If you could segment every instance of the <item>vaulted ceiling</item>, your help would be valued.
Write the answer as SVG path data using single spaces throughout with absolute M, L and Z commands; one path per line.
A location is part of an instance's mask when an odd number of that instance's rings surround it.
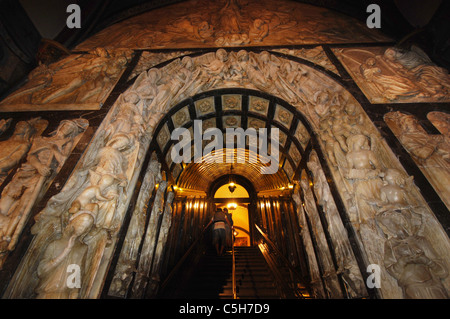
M 201 94 L 178 104 L 162 119 L 154 134 L 154 145 L 165 167 L 169 170 L 174 183 L 179 187 L 200 190 L 206 190 L 215 180 L 224 175 L 232 174 L 244 176 L 251 181 L 257 191 L 277 189 L 288 186 L 293 180 L 301 164 L 302 156 L 310 139 L 310 129 L 308 124 L 298 112 L 284 101 L 257 91 L 241 89 L 222 89 Z M 182 128 L 189 130 L 190 163 L 175 163 L 172 153 L 172 149 L 186 142 L 181 138 L 170 139 L 175 128 Z M 218 128 L 223 135 L 223 148 L 219 148 L 212 151 L 204 151 L 205 147 L 211 143 L 211 139 L 201 136 L 202 140 L 195 137 L 196 132 L 202 134 L 209 128 Z M 245 132 L 253 127 L 258 136 L 257 148 L 248 135 L 241 145 L 239 138 L 233 137 L 232 142 L 227 144 L 227 138 L 231 137 L 227 131 L 242 128 Z M 203 156 L 195 161 L 195 146 L 198 140 L 203 150 Z M 201 131 L 194 128 L 194 120 L 201 120 Z M 260 134 L 259 129 L 267 129 L 267 137 Z M 276 174 L 268 173 L 271 167 L 277 167 Z M 261 141 L 266 143 L 267 149 L 261 149 Z M 274 129 L 278 129 L 278 139 L 275 139 Z M 177 150 L 176 154 L 182 154 Z M 278 150 L 279 156 L 275 155 Z

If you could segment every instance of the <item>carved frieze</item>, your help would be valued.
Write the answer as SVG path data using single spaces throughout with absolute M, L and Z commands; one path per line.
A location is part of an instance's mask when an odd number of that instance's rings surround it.
M 448 132 L 449 115 L 442 112 L 434 112 L 427 114 L 430 120 L 443 134 L 428 134 L 415 116 L 399 112 L 392 112 L 385 115 L 384 119 L 390 128 L 424 174 L 430 182 L 446 206 L 450 209 L 450 136 Z
M 324 51 L 321 46 L 310 49 L 306 48 L 296 49 L 288 49 L 284 48 L 278 49 L 273 49 L 272 51 L 281 53 L 292 56 L 301 58 L 319 65 L 332 72 L 339 76 L 339 73 L 333 63 L 329 59 Z
M 301 44 L 388 41 L 389 39 L 357 20 L 341 15 L 320 7 L 299 3 L 293 3 L 285 0 L 274 2 L 267 0 L 262 1 L 246 0 L 222 0 L 213 2 L 206 0 L 198 0 L 185 2 L 147 12 L 111 26 L 103 30 L 77 46 L 77 50 L 90 50 L 96 47 L 141 49 L 184 48 L 196 48 L 234 46 L 288 45 Z M 333 24 L 333 28 L 328 27 Z
M 421 102 L 446 102 L 450 101 L 450 76 L 447 70 L 434 64 L 423 51 L 416 47 L 413 47 L 409 50 L 403 50 L 393 47 L 373 47 L 371 48 L 358 48 L 334 49 L 334 52 L 368 99 L 373 103 L 398 103 Z
M 0 112 L 8 112 L 46 110 L 95 110 L 100 109 L 125 69 L 132 55 L 131 51 L 121 50 L 108 51 L 102 48 L 98 48 L 86 54 L 74 54 L 49 65 L 40 65 L 29 74 L 27 83 L 1 101 L 0 102 Z

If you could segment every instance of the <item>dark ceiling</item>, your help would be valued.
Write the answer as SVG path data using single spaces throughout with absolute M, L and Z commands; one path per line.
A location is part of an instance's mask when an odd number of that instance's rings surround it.
M 366 21 L 368 14 L 366 10 L 368 5 L 374 3 L 379 5 L 381 9 L 382 31 L 398 41 L 406 39 L 405 44 L 415 43 L 420 45 L 432 58 L 437 63 L 445 67 L 450 68 L 450 1 L 434 0 L 305 0 L 297 0 L 297 2 L 307 3 L 328 8 L 354 17 L 362 21 Z M 84 15 L 84 24 L 81 31 L 65 29 L 55 39 L 71 48 L 100 30 L 114 23 L 146 11 L 171 4 L 181 2 L 186 0 L 133 0 L 127 1 L 117 0 L 94 1 L 90 0 L 77 0 Z M 73 4 L 74 0 L 69 1 Z

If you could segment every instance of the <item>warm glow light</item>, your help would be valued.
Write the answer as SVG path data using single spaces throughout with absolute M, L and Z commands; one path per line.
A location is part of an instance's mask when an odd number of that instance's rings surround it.
M 230 182 L 229 185 L 233 187 L 235 185 L 234 182 Z
M 294 187 L 294 185 L 292 184 L 288 184 L 288 188 L 291 189 L 295 188 Z
M 229 203 L 227 206 L 227 208 L 231 210 L 235 210 L 237 208 L 237 204 L 235 203 Z

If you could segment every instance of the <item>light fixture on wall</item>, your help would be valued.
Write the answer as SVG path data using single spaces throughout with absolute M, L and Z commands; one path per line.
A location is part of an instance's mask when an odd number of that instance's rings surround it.
M 231 193 L 233 193 L 235 190 L 237 186 L 233 183 L 235 182 L 230 182 L 228 188 Z
M 237 207 L 237 203 L 233 203 L 235 202 L 227 204 L 227 208 L 230 210 L 235 210 Z
M 231 163 L 230 171 L 229 180 L 229 184 L 228 188 L 231 193 L 233 193 L 235 190 L 237 186 L 235 184 L 232 178 L 232 174 L 233 166 Z

